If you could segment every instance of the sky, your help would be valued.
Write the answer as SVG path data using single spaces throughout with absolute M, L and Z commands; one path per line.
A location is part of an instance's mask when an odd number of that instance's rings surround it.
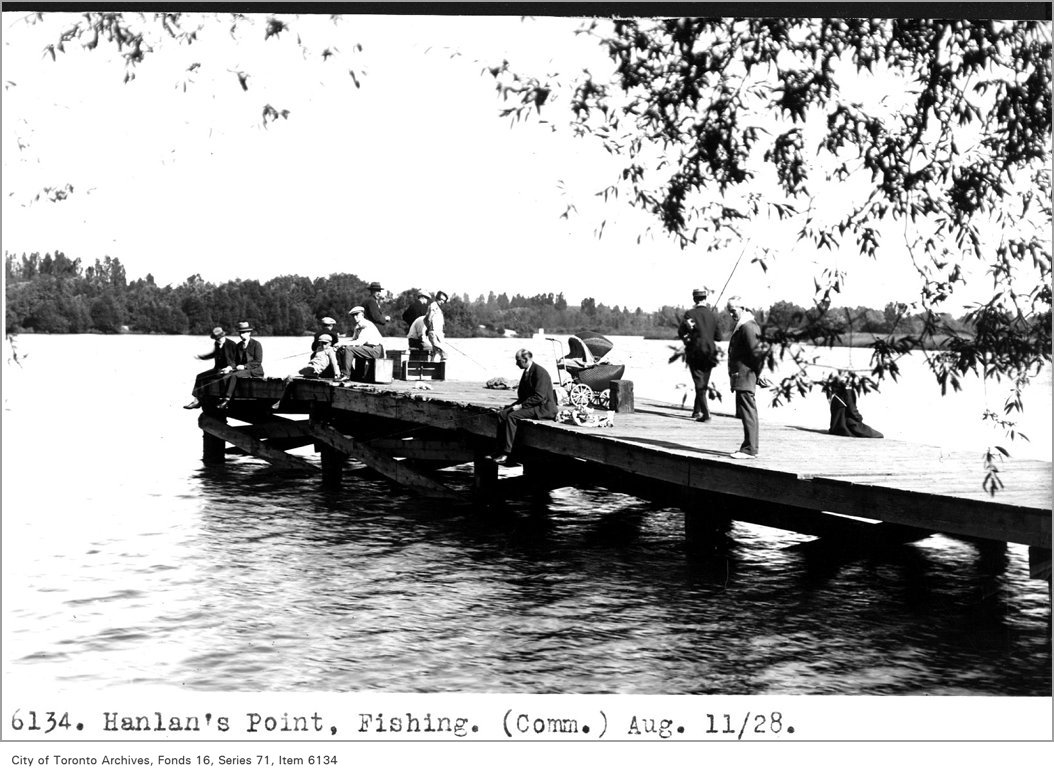
M 243 25 L 233 37 L 227 23 L 211 24 L 192 46 L 161 45 L 136 68 L 136 78 L 126 85 L 123 65 L 108 48 L 86 53 L 75 41 L 54 61 L 41 51 L 72 18 L 48 14 L 43 24 L 27 25 L 21 13 L 3 13 L 3 247 L 6 253 L 61 251 L 86 263 L 108 255 L 120 259 L 132 279 L 151 273 L 159 284 L 177 284 L 195 273 L 212 282 L 348 272 L 397 292 L 414 286 L 466 295 L 560 293 L 573 305 L 586 297 L 631 308 L 688 304 L 695 286 L 752 298 L 759 307 L 783 298 L 805 304 L 813 294 L 813 276 L 826 266 L 849 272 L 839 304 L 883 307 L 888 301 L 914 301 L 918 283 L 907 256 L 891 245 L 879 262 L 846 251 L 819 254 L 782 234 L 759 228 L 747 244 L 708 254 L 702 245 L 683 250 L 660 234 L 637 240 L 651 220 L 625 204 L 604 204 L 596 195 L 621 169 L 597 144 L 571 137 L 557 106 L 543 116 L 548 122 L 516 124 L 502 118 L 494 80 L 482 69 L 508 59 L 513 68 L 528 72 L 601 72 L 611 67 L 596 44 L 573 34 L 581 20 L 508 17 L 348 16 L 339 25 L 322 16 L 293 22 L 313 58 L 307 60 L 289 32 L 265 44 L 260 26 Z M 70 183 L 75 192 L 62 202 L 32 199 L 43 187 Z M 290 115 L 263 127 L 261 109 L 267 102 Z M 763 271 L 752 259 L 765 244 L 778 254 Z M 979 298 L 990 293 L 990 281 L 973 275 Z M 238 86 L 238 72 L 250 72 L 247 91 Z M 328 47 L 336 53 L 322 64 L 318 52 Z M 576 213 L 560 218 L 570 203 Z

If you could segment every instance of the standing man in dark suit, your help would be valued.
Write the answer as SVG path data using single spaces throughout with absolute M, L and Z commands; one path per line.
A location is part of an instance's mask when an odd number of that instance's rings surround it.
M 426 291 L 421 290 L 417 292 L 416 301 L 407 307 L 402 314 L 402 318 L 409 328 L 418 317 L 426 316 L 432 297 Z
M 383 289 L 381 284 L 375 281 L 369 284 L 370 297 L 364 302 L 365 318 L 374 324 L 382 334 L 386 325 L 390 320 L 390 316 L 383 314 L 379 302 L 379 297 Z
M 208 383 L 222 377 L 221 371 L 228 367 L 228 362 L 233 356 L 234 343 L 226 338 L 226 333 L 222 327 L 214 327 L 210 335 L 214 343 L 214 347 L 210 352 L 197 355 L 196 358 L 200 360 L 213 360 L 213 367 L 209 370 L 200 373 L 196 377 L 192 393 L 193 399 L 183 408 L 188 409 L 195 409 L 200 407 L 199 395 Z
M 221 372 L 229 375 L 225 397 L 217 406 L 221 409 L 226 408 L 235 391 L 238 379 L 249 378 L 264 378 L 264 371 L 262 365 L 263 356 L 262 347 L 259 341 L 250 338 L 254 328 L 246 321 L 240 321 L 237 326 L 237 331 L 239 335 L 239 342 L 234 345 L 232 357 L 228 361 L 228 366 Z
M 517 391 L 517 400 L 499 411 L 498 438 L 502 448 L 500 454 L 494 456 L 495 461 L 507 464 L 514 462 L 509 456 L 513 449 L 519 421 L 526 419 L 554 419 L 557 412 L 557 404 L 550 375 L 544 368 L 533 362 L 533 355 L 529 350 L 521 349 L 515 353 L 515 364 L 523 370 Z
M 742 420 L 744 429 L 744 440 L 739 450 L 730 454 L 733 459 L 756 459 L 759 451 L 758 414 L 755 398 L 755 391 L 765 356 L 765 349 L 760 337 L 760 327 L 740 297 L 734 296 L 728 299 L 727 309 L 736 324 L 729 342 L 728 363 L 731 390 L 735 393 L 736 416 Z
M 711 421 L 708 403 L 708 389 L 711 373 L 718 360 L 717 342 L 719 335 L 716 315 L 706 303 L 709 289 L 705 288 L 693 290 L 693 300 L 696 304 L 686 312 L 677 332 L 685 344 L 685 358 L 694 383 L 695 395 L 692 419 L 704 422 Z

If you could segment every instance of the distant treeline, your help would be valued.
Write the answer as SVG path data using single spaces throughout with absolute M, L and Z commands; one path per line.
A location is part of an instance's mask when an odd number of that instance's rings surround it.
M 116 333 L 207 334 L 216 324 L 229 328 L 239 320 L 249 320 L 260 335 L 295 336 L 316 330 L 319 317 L 333 316 L 341 329 L 346 328 L 348 310 L 368 298 L 368 282 L 352 274 L 338 273 L 314 279 L 295 275 L 281 276 L 267 281 L 237 280 L 214 285 L 193 274 L 178 286 L 157 286 L 152 275 L 129 282 L 120 260 L 108 257 L 87 267 L 57 252 L 44 254 L 5 255 L 7 333 Z M 397 294 L 387 293 L 382 306 L 392 319 L 384 333 L 391 336 L 406 334 L 401 312 L 414 301 L 418 289 L 447 291 L 450 298 L 444 309 L 449 336 L 501 336 L 508 330 L 527 336 L 541 328 L 550 333 L 573 333 L 586 329 L 600 333 L 673 339 L 685 308 L 666 306 L 654 311 L 607 305 L 586 297 L 579 306 L 569 306 L 562 293 L 529 296 L 492 293 L 472 299 L 466 294 L 457 295 L 453 286 L 408 287 Z M 882 310 L 861 307 L 829 309 L 827 319 L 854 336 L 853 342 L 868 341 L 871 334 L 919 334 L 924 324 L 922 317 L 906 314 L 903 306 L 890 303 Z M 762 324 L 786 327 L 798 325 L 809 311 L 798 305 L 780 301 L 758 314 Z M 731 318 L 723 310 L 718 314 L 721 330 L 726 339 L 732 328 Z M 953 326 L 968 332 L 968 325 L 947 317 Z

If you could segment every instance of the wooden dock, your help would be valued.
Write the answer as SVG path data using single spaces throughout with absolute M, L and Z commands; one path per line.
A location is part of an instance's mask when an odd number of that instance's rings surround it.
M 718 412 L 711 423 L 696 423 L 675 406 L 638 401 L 633 412 L 616 414 L 614 428 L 584 428 L 547 421 L 528 422 L 520 429 L 524 472 L 501 472 L 486 455 L 496 448 L 497 409 L 514 399 L 511 391 L 486 389 L 478 382 L 434 381 L 425 389 L 411 381 L 379 385 L 339 384 L 321 380 L 294 380 L 284 392 L 282 379 L 240 380 L 235 398 L 224 412 L 213 408 L 219 385 L 205 392 L 202 418 L 205 462 L 223 462 L 227 443 L 284 469 L 321 473 L 327 483 L 339 483 L 344 460 L 352 456 L 379 473 L 419 493 L 450 498 L 465 496 L 430 473 L 436 469 L 472 462 L 472 492 L 478 503 L 566 486 L 599 485 L 674 502 L 686 509 L 686 535 L 693 537 L 723 528 L 731 518 L 808 534 L 863 543 L 906 542 L 939 533 L 997 543 L 1029 545 L 1032 575 L 1051 580 L 1051 462 L 1011 458 L 1000 462 L 1003 489 L 992 498 L 982 487 L 984 472 L 981 453 L 963 453 L 887 439 L 869 440 L 831 436 L 822 430 L 766 424 L 762 413 L 760 459 L 737 461 L 728 456 L 742 441 L 741 423 L 731 415 Z M 320 466 L 287 451 L 310 444 L 320 453 Z M 247 423 L 236 428 L 228 419 Z

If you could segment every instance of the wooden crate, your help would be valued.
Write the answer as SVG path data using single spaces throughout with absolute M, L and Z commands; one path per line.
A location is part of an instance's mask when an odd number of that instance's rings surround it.
M 400 375 L 397 378 L 404 380 L 421 380 L 425 379 L 438 380 L 445 380 L 445 361 L 436 362 L 422 361 L 407 361 L 402 363 Z
M 392 359 L 387 358 L 372 359 L 367 362 L 365 377 L 365 382 L 382 384 L 392 382 L 393 378 L 394 366 Z

